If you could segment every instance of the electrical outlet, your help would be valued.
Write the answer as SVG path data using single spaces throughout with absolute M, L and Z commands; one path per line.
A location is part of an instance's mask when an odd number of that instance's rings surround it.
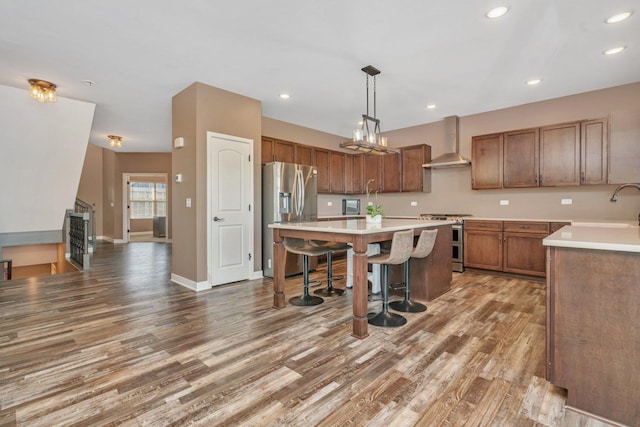
M 332 206 L 332 202 L 330 201 L 328 201 L 327 204 L 328 206 Z
M 370 201 L 368 202 L 367 203 L 368 206 L 373 206 L 373 202 Z
M 414 206 L 413 207 L 417 206 L 417 201 L 411 201 L 410 204 L 410 206 Z
M 190 198 L 186 198 L 186 207 L 189 208 L 192 206 L 192 199 Z
M 503 206 L 509 205 L 509 200 L 500 200 L 500 205 Z
M 572 199 L 561 199 L 561 204 L 564 205 L 571 205 L 572 203 Z

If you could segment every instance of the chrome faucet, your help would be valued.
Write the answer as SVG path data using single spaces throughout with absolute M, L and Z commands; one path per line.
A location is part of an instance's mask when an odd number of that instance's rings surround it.
M 610 199 L 611 202 L 617 202 L 619 195 L 619 193 L 623 188 L 628 187 L 634 187 L 640 190 L 640 184 L 636 183 L 625 183 L 627 184 L 622 184 L 617 187 L 614 192 L 611 198 Z M 640 227 L 640 214 L 639 212 L 638 219 L 638 223 Z

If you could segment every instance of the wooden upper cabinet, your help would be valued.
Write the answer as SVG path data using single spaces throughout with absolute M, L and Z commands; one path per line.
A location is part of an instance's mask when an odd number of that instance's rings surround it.
M 382 160 L 382 192 L 401 192 L 402 188 L 401 189 L 402 167 L 400 153 L 396 153 L 392 154 L 388 154 L 381 156 Z
M 273 139 L 266 137 L 262 137 L 261 150 L 262 148 L 261 157 L 261 163 L 264 164 L 274 161 L 273 154 Z
M 503 162 L 502 163 L 503 151 L 503 133 L 479 136 L 472 137 L 472 161 L 471 165 L 472 189 L 497 189 L 502 188 Z
M 368 188 L 371 192 L 382 191 L 381 170 L 382 160 L 382 156 L 371 154 L 364 155 L 364 180 L 363 178 L 364 191 L 366 194 Z M 368 182 L 371 180 L 371 183 Z
M 544 127 L 540 129 L 540 186 L 571 186 L 580 184 L 580 122 L 564 124 Z
M 295 144 L 294 154 L 295 162 L 296 164 L 309 165 L 313 165 L 313 147 L 305 145 L 299 144 Z
M 504 134 L 503 149 L 503 188 L 526 188 L 538 186 L 539 150 L 539 130 L 538 132 L 538 128 L 507 132 Z
M 599 119 L 581 122 L 581 166 L 580 185 L 597 184 L 606 184 L 608 176 L 608 119 Z
M 292 142 L 277 140 L 277 138 L 274 142 L 273 149 L 274 161 L 286 162 L 290 163 L 294 163 L 294 150 L 295 144 Z
M 329 150 L 314 148 L 313 153 L 314 161 L 314 165 L 317 169 L 317 193 L 328 193 L 331 191 L 330 182 L 330 167 Z
M 278 161 L 292 163 L 294 162 L 294 150 L 295 144 L 292 142 L 284 141 L 267 137 L 262 137 L 262 149 L 261 160 L 263 164 L 269 162 Z
M 610 117 L 609 161 L 608 184 L 635 183 L 640 182 L 640 109 L 637 105 L 636 110 L 619 111 L 613 112 Z
M 364 177 L 363 173 L 364 169 L 364 154 L 351 155 L 347 154 L 345 160 L 345 193 L 350 194 L 361 194 L 365 192 L 363 182 Z
M 330 193 L 345 194 L 345 162 L 346 154 L 341 152 L 329 151 L 329 171 Z
M 401 164 L 402 175 L 401 186 L 403 192 L 431 192 L 431 169 L 426 169 L 421 166 L 431 160 L 431 146 L 424 144 L 421 145 L 411 146 L 401 148 Z

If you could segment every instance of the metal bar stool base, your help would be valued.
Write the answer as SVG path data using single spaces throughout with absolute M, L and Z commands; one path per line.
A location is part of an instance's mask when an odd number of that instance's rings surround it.
M 376 326 L 385 327 L 398 327 L 406 324 L 407 322 L 406 318 L 397 314 L 388 312 L 383 312 L 379 313 L 368 313 L 368 323 Z
M 300 306 L 312 306 L 321 304 L 324 300 L 320 297 L 309 295 L 299 295 L 301 296 L 294 297 L 289 299 L 289 303 L 293 305 Z
M 315 290 L 314 292 L 316 295 L 320 295 L 328 297 L 335 296 L 339 296 L 343 295 L 345 291 L 342 289 L 335 288 L 331 287 L 332 288 L 326 288 Z
M 409 300 L 403 300 L 401 301 L 394 301 L 389 303 L 389 307 L 394 310 L 401 312 L 407 312 L 412 313 L 423 312 L 427 310 L 426 306 L 420 303 Z

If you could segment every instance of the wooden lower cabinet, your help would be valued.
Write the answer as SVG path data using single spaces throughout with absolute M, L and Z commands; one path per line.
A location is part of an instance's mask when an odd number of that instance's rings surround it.
M 502 271 L 503 244 L 502 221 L 474 221 L 465 221 L 464 226 L 464 265 L 467 267 L 498 271 Z
M 546 251 L 541 241 L 549 234 L 550 224 L 546 222 L 516 221 L 491 221 L 467 220 L 464 226 L 464 263 L 465 267 L 513 273 L 533 276 L 544 277 L 546 270 Z
M 559 247 L 549 247 L 549 276 L 547 280 L 547 379 L 555 385 L 567 389 L 567 406 L 629 426 L 640 426 L 640 365 L 639 361 L 640 347 L 640 311 L 637 306 L 640 299 L 640 253 Z

